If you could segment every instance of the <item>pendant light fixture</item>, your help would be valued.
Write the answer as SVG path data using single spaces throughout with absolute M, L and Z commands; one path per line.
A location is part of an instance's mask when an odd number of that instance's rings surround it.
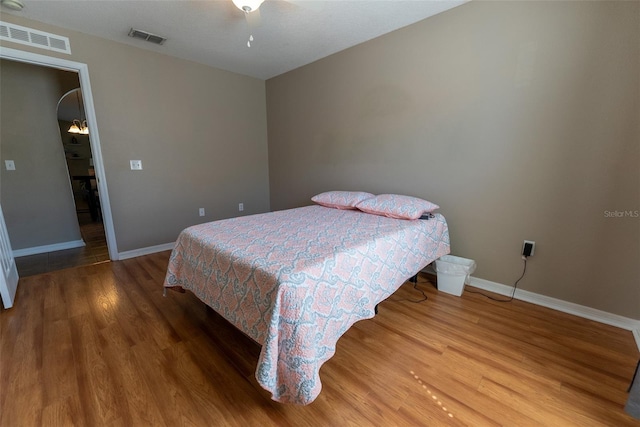
M 264 0 L 232 0 L 232 1 L 238 8 L 246 13 L 249 13 L 254 11 L 257 10 Z
M 87 124 L 85 119 L 82 123 L 79 119 L 74 119 L 68 131 L 69 133 L 76 134 L 88 135 L 89 133 Z
M 255 41 L 252 32 L 252 30 L 260 23 L 260 13 L 259 9 L 260 5 L 265 1 L 263 0 L 231 0 L 237 8 L 244 12 L 244 13 L 249 31 L 249 38 L 247 42 L 247 47 L 251 48 L 251 42 Z
M 90 134 L 89 133 L 86 119 L 84 120 L 74 119 L 67 133 L 86 135 Z M 79 93 L 80 89 L 76 90 L 76 94 L 78 106 L 79 117 L 82 117 L 82 109 L 80 104 Z

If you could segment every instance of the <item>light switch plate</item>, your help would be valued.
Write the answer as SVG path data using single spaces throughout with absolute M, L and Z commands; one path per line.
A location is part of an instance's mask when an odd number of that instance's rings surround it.
M 142 164 L 141 160 L 130 160 L 130 164 L 131 170 L 142 170 Z
M 15 164 L 13 160 L 5 160 L 6 170 L 15 170 Z

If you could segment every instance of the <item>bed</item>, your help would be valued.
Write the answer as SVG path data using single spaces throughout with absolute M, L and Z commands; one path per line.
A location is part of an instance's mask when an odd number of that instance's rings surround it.
M 210 222 L 190 227 L 181 232 L 171 255 L 164 287 L 188 290 L 247 335 L 262 346 L 256 369 L 256 380 L 277 402 L 307 405 L 317 397 L 321 389 L 319 370 L 323 363 L 334 355 L 338 339 L 358 320 L 373 318 L 377 304 L 389 297 L 406 281 L 434 260 L 449 252 L 449 237 L 447 223 L 442 215 L 435 213 L 428 219 L 409 220 L 389 218 L 353 210 L 344 210 L 315 205 L 299 208 Z

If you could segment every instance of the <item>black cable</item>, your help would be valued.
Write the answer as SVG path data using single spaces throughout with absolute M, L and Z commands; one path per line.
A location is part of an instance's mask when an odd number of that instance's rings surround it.
M 420 283 L 429 283 L 429 281 L 418 282 L 417 280 L 413 283 L 413 288 L 421 292 L 423 298 L 418 300 L 414 300 L 402 298 L 394 298 L 390 297 L 389 299 L 390 301 L 401 302 L 405 302 L 403 301 L 414 303 L 420 303 L 426 301 L 428 298 L 424 291 L 424 290 L 417 288 L 417 284 Z
M 516 281 L 514 284 L 512 293 L 510 298 L 508 299 L 499 299 L 483 293 L 482 292 L 466 290 L 465 288 L 465 291 L 471 293 L 479 294 L 485 297 L 494 301 L 501 302 L 511 302 L 514 298 L 518 283 L 521 281 L 524 276 L 526 272 L 527 261 L 527 257 L 523 256 L 524 266 L 523 271 L 521 275 Z

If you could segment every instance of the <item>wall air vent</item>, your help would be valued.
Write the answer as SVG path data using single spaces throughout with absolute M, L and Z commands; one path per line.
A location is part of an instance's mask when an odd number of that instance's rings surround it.
M 162 45 L 166 40 L 166 38 L 141 30 L 131 28 L 128 34 L 129 37 L 141 39 L 155 44 Z
M 40 31 L 6 22 L 0 21 L 0 40 L 9 41 L 30 46 L 68 54 L 72 54 L 68 38 L 50 33 Z

